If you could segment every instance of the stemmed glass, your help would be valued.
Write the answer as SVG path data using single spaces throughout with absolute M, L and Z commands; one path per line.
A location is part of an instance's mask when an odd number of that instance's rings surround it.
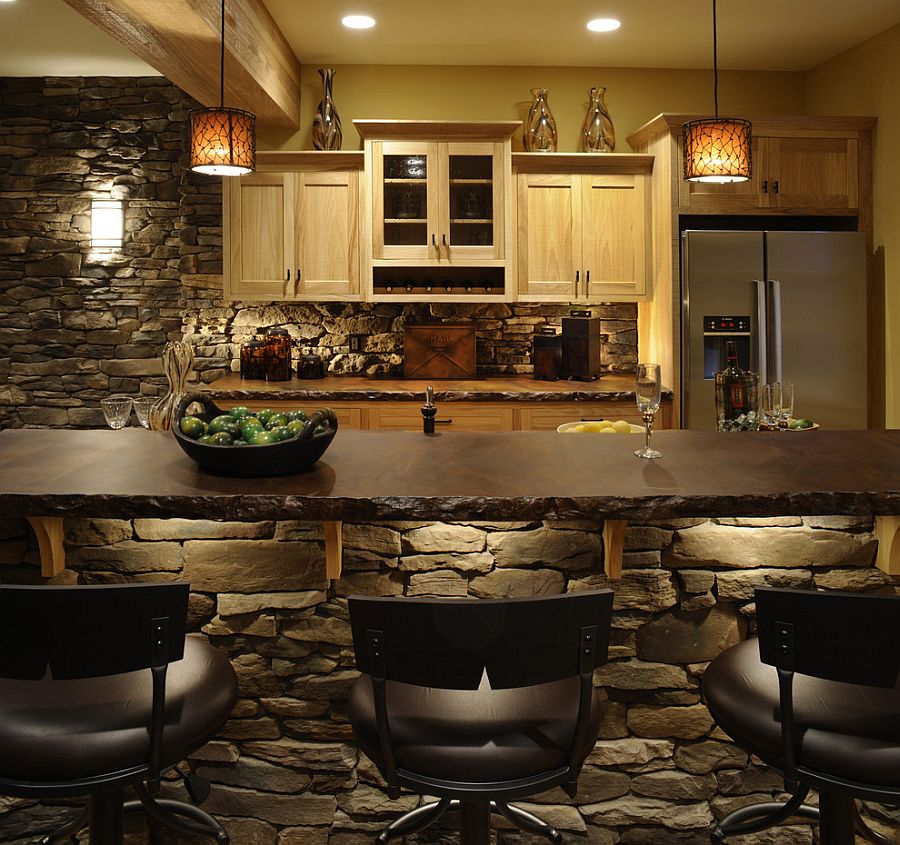
M 763 386 L 763 416 L 766 423 L 770 428 L 776 428 L 780 430 L 786 430 L 793 412 L 793 384 L 785 382 L 775 382 Z
M 662 453 L 651 448 L 652 423 L 660 405 L 661 399 L 660 366 L 654 363 L 638 363 L 636 370 L 636 387 L 635 392 L 637 405 L 645 424 L 645 447 L 634 452 L 637 457 L 652 459 L 662 457 Z

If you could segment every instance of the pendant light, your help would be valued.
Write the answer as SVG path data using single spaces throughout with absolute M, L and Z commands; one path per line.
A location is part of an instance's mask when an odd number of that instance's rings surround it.
M 715 119 L 706 118 L 688 122 L 683 125 L 683 163 L 684 179 L 690 181 L 719 183 L 747 181 L 751 175 L 751 122 L 743 119 L 719 117 L 718 106 L 717 27 L 716 0 L 712 0 L 713 22 L 714 103 Z
M 235 176 L 254 171 L 256 156 L 255 115 L 246 111 L 224 107 L 225 12 L 225 0 L 221 1 L 220 64 L 220 103 L 218 107 L 199 109 L 190 112 L 191 129 L 190 170 L 210 175 Z

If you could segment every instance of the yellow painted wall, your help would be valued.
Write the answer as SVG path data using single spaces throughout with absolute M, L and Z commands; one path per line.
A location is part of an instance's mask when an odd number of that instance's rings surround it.
M 525 120 L 531 101 L 530 89 L 539 86 L 549 88 L 549 104 L 557 123 L 560 152 L 577 151 L 578 136 L 586 111 L 590 86 L 606 86 L 606 103 L 616 127 L 617 152 L 630 152 L 625 137 L 660 112 L 708 112 L 713 103 L 711 70 L 687 70 L 608 68 L 411 66 L 337 65 L 332 94 L 342 122 L 345 151 L 361 148 L 352 119 Z M 775 72 L 721 72 L 719 98 L 722 113 L 791 114 L 803 113 L 805 90 L 804 74 Z M 311 130 L 313 116 L 321 95 L 321 81 L 315 66 L 302 67 L 301 130 L 296 133 L 260 130 L 259 149 L 312 149 Z M 514 149 L 521 149 L 521 134 L 514 137 Z
M 886 345 L 885 360 L 886 382 L 885 386 L 886 426 L 900 428 L 900 198 L 900 97 L 900 25 L 870 39 L 807 73 L 807 110 L 809 114 L 871 115 L 878 117 L 874 145 L 873 179 L 874 187 L 874 247 L 884 249 L 885 279 L 885 297 L 884 308 Z

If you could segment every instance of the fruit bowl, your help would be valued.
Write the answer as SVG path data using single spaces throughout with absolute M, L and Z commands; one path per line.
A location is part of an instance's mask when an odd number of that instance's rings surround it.
M 308 469 L 321 458 L 336 434 L 338 423 L 333 410 L 326 408 L 315 411 L 304 424 L 299 434 L 289 440 L 256 446 L 219 445 L 200 442 L 182 433 L 180 422 L 194 402 L 202 406 L 203 411 L 190 415 L 198 417 L 206 423 L 228 413 L 200 392 L 183 395 L 176 408 L 172 429 L 176 441 L 185 453 L 203 469 L 216 474 L 240 477 L 265 477 L 294 474 Z M 321 426 L 326 430 L 315 433 L 316 428 Z

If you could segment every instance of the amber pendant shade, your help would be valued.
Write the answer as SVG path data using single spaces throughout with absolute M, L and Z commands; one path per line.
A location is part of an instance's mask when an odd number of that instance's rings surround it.
M 251 113 L 242 110 L 223 108 L 196 109 L 190 113 L 191 127 L 191 150 L 190 167 L 193 171 L 213 175 L 232 176 L 245 174 L 254 170 L 256 161 L 255 116 Z
M 751 176 L 751 123 L 747 120 L 718 117 L 687 122 L 683 126 L 683 145 L 684 179 L 690 181 L 721 183 L 748 181 Z

